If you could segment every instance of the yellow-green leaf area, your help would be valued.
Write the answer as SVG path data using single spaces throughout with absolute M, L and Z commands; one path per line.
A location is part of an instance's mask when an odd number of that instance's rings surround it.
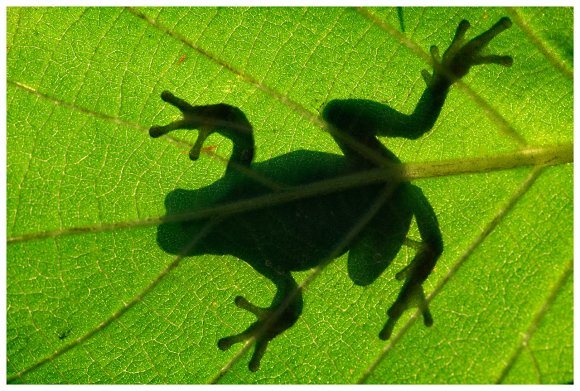
M 7 16 L 7 376 L 11 383 L 377 383 L 381 384 L 530 383 L 573 383 L 573 161 L 573 8 L 258 8 L 248 7 L 152 8 L 10 7 Z M 398 321 L 391 341 L 377 338 L 402 284 L 395 277 L 416 255 L 412 245 L 404 246 L 386 271 L 372 284 L 361 288 L 350 280 L 344 255 L 317 272 L 294 272 L 298 284 L 309 280 L 304 291 L 304 311 L 297 323 L 270 343 L 257 373 L 247 370 L 251 354 L 239 344 L 224 352 L 217 347 L 218 339 L 243 331 L 256 317 L 234 306 L 234 298 L 240 294 L 256 305 L 268 307 L 276 290 L 271 282 L 235 256 L 205 255 L 183 258 L 174 269 L 175 256 L 162 251 L 156 240 L 157 225 L 165 212 L 165 196 L 174 189 L 200 189 L 222 179 L 232 146 L 215 134 L 206 141 L 211 148 L 193 163 L 187 156 L 196 132 L 179 131 L 174 138 L 151 139 L 148 128 L 178 119 L 179 113 L 159 98 L 165 89 L 195 105 L 225 103 L 241 108 L 255 129 L 257 163 L 302 149 L 341 154 L 319 116 L 327 103 L 334 99 L 363 98 L 386 104 L 403 113 L 412 112 L 425 86 L 420 71 L 432 69 L 426 61 L 431 44 L 445 50 L 462 18 L 471 21 L 470 38 L 484 31 L 503 16 L 511 17 L 513 26 L 493 40 L 488 52 L 513 56 L 513 67 L 478 66 L 451 90 L 439 119 L 429 133 L 417 140 L 380 138 L 407 166 L 435 210 L 443 234 L 444 252 L 425 284 L 435 324 L 427 329 L 411 310 Z M 412 223 L 409 240 L 420 240 L 418 228 Z M 494 163 L 512 155 L 513 165 Z

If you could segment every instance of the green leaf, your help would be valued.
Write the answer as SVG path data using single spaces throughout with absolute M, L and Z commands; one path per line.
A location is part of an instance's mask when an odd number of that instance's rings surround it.
M 50 8 L 8 8 L 7 30 L 7 375 L 9 382 L 40 383 L 564 383 L 573 381 L 573 222 L 573 167 L 570 163 L 573 134 L 572 8 L 415 8 L 353 9 L 329 8 Z M 256 305 L 268 306 L 275 292 L 271 282 L 234 257 L 208 255 L 179 259 L 162 251 L 155 240 L 167 193 L 177 188 L 197 189 L 221 179 L 226 165 L 211 156 L 228 157 L 232 149 L 228 141 L 212 135 L 207 144 L 217 147 L 193 164 L 186 156 L 196 132 L 179 131 L 174 138 L 150 139 L 148 127 L 176 120 L 179 114 L 158 97 L 166 89 L 196 105 L 225 102 L 243 109 L 256 131 L 257 162 L 302 149 L 340 153 L 318 115 L 331 99 L 363 98 L 385 103 L 402 112 L 411 113 L 425 85 L 420 74 L 430 45 L 447 47 L 461 18 L 471 21 L 471 38 L 507 14 L 515 25 L 492 41 L 489 52 L 512 55 L 513 67 L 477 66 L 451 93 L 436 126 L 420 140 L 388 139 L 381 140 L 407 165 L 409 178 L 425 192 L 437 214 L 445 243 L 444 253 L 425 285 L 435 325 L 427 329 L 410 310 L 399 322 L 390 341 L 380 341 L 378 334 L 402 284 L 393 277 L 415 256 L 412 246 L 404 247 L 380 279 L 364 288 L 349 280 L 344 256 L 316 271 L 294 273 L 299 283 L 305 281 L 304 310 L 298 323 L 270 343 L 258 372 L 247 371 L 250 346 L 218 350 L 218 339 L 242 331 L 255 319 L 232 304 L 234 296 L 243 295 Z M 413 225 L 409 238 L 419 240 L 418 230 Z

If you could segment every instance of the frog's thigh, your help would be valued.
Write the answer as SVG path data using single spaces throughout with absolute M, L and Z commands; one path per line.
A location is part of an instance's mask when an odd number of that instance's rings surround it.
M 364 286 L 373 283 L 384 271 L 388 267 L 399 251 L 408 233 L 413 213 L 407 202 L 399 202 L 403 194 L 395 194 L 392 200 L 382 208 L 354 242 L 350 248 L 348 258 L 348 271 L 350 279 L 357 285 Z

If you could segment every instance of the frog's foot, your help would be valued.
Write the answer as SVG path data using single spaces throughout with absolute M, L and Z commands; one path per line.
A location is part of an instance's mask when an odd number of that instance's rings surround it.
M 299 315 L 291 305 L 284 309 L 280 308 L 267 308 L 257 307 L 240 295 L 235 298 L 235 305 L 252 313 L 259 319 L 251 325 L 242 333 L 223 338 L 218 341 L 218 347 L 222 350 L 227 350 L 234 344 L 246 341 L 254 337 L 256 341 L 255 349 L 249 364 L 249 369 L 253 372 L 257 371 L 268 344 L 271 340 L 293 325 L 297 320 Z
M 207 137 L 214 132 L 218 132 L 232 140 L 234 144 L 239 143 L 243 145 L 236 145 L 240 150 L 240 163 L 248 167 L 253 157 L 253 144 L 252 127 L 243 113 L 239 108 L 226 104 L 220 104 L 193 106 L 168 91 L 163 91 L 161 95 L 162 100 L 170 104 L 180 110 L 183 116 L 182 118 L 163 126 L 156 125 L 151 127 L 149 131 L 149 135 L 154 138 L 162 136 L 174 130 L 181 129 L 199 129 L 198 137 L 189 154 L 191 160 L 197 160 L 204 143 Z
M 394 326 L 405 310 L 413 307 L 417 307 L 421 310 L 425 326 L 430 327 L 433 323 L 433 319 L 428 307 L 423 288 L 421 284 L 414 283 L 408 280 L 403 287 L 397 299 L 387 312 L 389 318 L 379 334 L 379 338 L 383 340 L 388 340 L 393 332 Z
M 512 65 L 513 61 L 512 57 L 503 55 L 482 55 L 481 52 L 489 43 L 494 38 L 499 34 L 513 25 L 509 18 L 503 17 L 494 25 L 488 30 L 467 42 L 465 39 L 465 35 L 470 26 L 469 21 L 463 20 L 459 24 L 452 42 L 441 58 L 437 46 L 431 46 L 430 51 L 432 59 L 434 72 L 432 77 L 427 70 L 422 70 L 422 75 L 427 85 L 432 88 L 438 88 L 443 89 L 447 88 L 457 80 L 460 79 L 467 74 L 472 66 L 484 64 L 496 64 L 508 67 Z
M 172 105 L 180 110 L 184 116 L 183 119 L 178 120 L 164 126 L 152 126 L 149 131 L 149 133 L 152 138 L 156 138 L 166 134 L 174 130 L 179 129 L 189 129 L 193 128 L 191 123 L 192 121 L 187 118 L 187 114 L 195 111 L 195 108 L 188 103 L 181 99 L 177 97 L 169 91 L 163 91 L 161 95 L 162 100 Z
M 422 314 L 425 326 L 430 327 L 433 323 L 433 319 L 429 310 L 422 285 L 432 271 L 441 252 L 441 248 L 437 245 L 431 246 L 422 243 L 422 245 L 412 262 L 395 275 L 397 280 L 405 280 L 404 284 L 395 302 L 386 313 L 390 317 L 379 334 L 379 338 L 385 340 L 389 339 L 396 323 L 405 310 L 418 306 Z

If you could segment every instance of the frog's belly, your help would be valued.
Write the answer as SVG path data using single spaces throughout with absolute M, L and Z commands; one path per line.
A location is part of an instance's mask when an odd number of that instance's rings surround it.
M 214 228 L 200 243 L 194 253 L 231 254 L 253 265 L 270 264 L 281 270 L 302 270 L 310 268 L 331 257 L 335 257 L 345 252 L 348 248 L 350 233 L 364 215 L 380 191 L 374 186 L 363 189 L 357 189 L 325 196 L 302 200 L 236 215 L 226 219 Z M 185 225 L 185 230 L 190 230 L 194 227 Z

